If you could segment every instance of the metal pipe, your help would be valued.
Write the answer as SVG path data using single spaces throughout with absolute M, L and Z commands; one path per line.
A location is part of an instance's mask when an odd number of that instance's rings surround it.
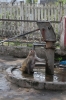
M 52 42 L 48 41 L 47 43 L 46 41 L 46 74 L 53 75 L 54 73 L 54 42 Z
M 51 75 L 55 74 L 54 73 L 54 44 L 56 40 L 56 36 L 52 26 L 50 22 L 46 21 L 44 22 L 37 22 L 37 24 L 41 31 L 41 33 L 43 37 L 43 39 L 46 43 L 46 74 Z
M 38 20 L 0 19 L 0 21 L 17 21 L 17 22 L 22 22 L 23 21 L 23 22 L 38 22 Z M 49 21 L 50 23 L 60 23 L 60 21 Z M 45 22 L 45 21 L 39 21 L 39 22 L 42 22 L 42 23 Z M 46 21 L 47 22 L 47 21 Z
M 14 39 L 18 37 L 27 35 L 39 30 L 40 29 L 37 29 L 29 32 L 27 32 L 23 34 L 17 35 L 14 37 L 10 38 L 6 40 L 1 41 L 0 44 L 4 42 L 6 42 L 10 40 Z
M 54 73 L 54 50 L 52 49 L 46 49 L 46 74 L 51 75 L 55 74 Z

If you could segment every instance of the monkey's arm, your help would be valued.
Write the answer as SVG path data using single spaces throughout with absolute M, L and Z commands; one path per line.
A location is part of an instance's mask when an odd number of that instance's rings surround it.
M 36 56 L 38 55 L 35 55 L 35 60 L 40 62 L 44 62 L 45 60 L 46 59 L 42 59 L 38 57 Z

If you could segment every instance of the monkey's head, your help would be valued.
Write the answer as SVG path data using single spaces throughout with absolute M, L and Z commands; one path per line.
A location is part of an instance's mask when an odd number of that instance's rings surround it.
M 35 56 L 36 53 L 35 50 L 31 50 L 31 52 L 30 50 L 28 56 Z

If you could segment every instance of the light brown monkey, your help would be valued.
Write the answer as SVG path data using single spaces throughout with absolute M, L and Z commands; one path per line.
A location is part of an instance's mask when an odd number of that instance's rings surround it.
M 29 53 L 27 57 L 22 64 L 22 67 L 19 69 L 23 72 L 21 73 L 25 73 L 29 74 L 33 73 L 33 69 L 35 66 L 35 62 L 38 61 L 44 61 L 44 59 L 42 59 L 38 58 L 35 51 L 34 50 L 30 50 L 32 51 L 29 51 Z

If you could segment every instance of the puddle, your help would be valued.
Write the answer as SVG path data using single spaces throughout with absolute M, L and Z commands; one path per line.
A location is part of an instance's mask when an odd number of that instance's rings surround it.
M 40 82 L 48 81 L 51 82 L 49 81 L 54 82 L 66 82 L 66 69 L 62 68 L 55 68 L 54 71 L 54 75 L 45 75 L 45 69 L 43 68 L 44 69 L 40 69 L 36 68 L 38 69 L 34 69 L 34 74 L 32 75 L 30 75 L 24 74 L 22 76 L 22 72 L 18 69 L 16 69 L 12 71 L 13 75 L 17 78 L 28 78 L 34 80 L 36 80 Z

